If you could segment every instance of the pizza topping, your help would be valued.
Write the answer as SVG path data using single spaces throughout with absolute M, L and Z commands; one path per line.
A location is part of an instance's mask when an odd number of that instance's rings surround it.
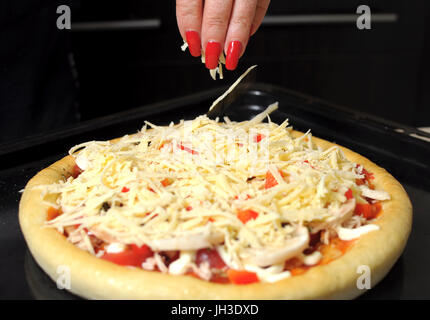
M 183 235 L 180 235 L 167 238 L 157 239 L 147 241 L 147 244 L 154 250 L 160 251 L 169 250 L 198 250 L 198 249 L 211 247 L 214 245 L 222 243 L 224 238 L 220 232 L 213 231 L 210 224 L 206 225 L 208 226 L 196 230 L 192 233 L 187 233 Z
M 71 176 L 75 179 L 84 171 L 76 164 L 75 164 L 72 170 Z
M 252 219 L 256 219 L 258 217 L 258 213 L 252 210 L 248 209 L 249 210 L 239 210 L 237 215 L 240 221 L 241 219 L 242 223 L 246 223 L 250 220 Z
M 385 200 L 390 200 L 390 195 L 386 192 L 382 190 L 373 190 L 369 188 L 364 186 L 360 186 L 360 189 L 362 193 L 362 196 L 368 198 L 376 200 L 384 201 Z
M 366 219 L 370 220 L 376 218 L 381 209 L 381 207 L 379 203 L 372 204 L 366 203 L 358 203 L 355 208 L 354 213 L 363 217 Z
M 273 265 L 269 267 L 265 268 L 258 267 L 253 265 L 245 265 L 245 269 L 249 272 L 255 273 L 257 277 L 257 279 L 263 282 L 267 282 L 272 283 L 287 278 L 291 276 L 291 272 L 289 271 L 285 271 L 284 269 L 284 265 L 282 264 L 276 264 L 278 265 Z
M 314 221 L 309 224 L 312 233 L 315 233 L 321 230 L 325 229 L 329 229 L 342 224 L 351 218 L 354 213 L 354 209 L 356 206 L 356 202 L 354 198 L 349 200 L 342 204 L 339 208 L 331 210 L 331 217 L 322 222 L 320 221 Z
M 263 134 L 258 133 L 258 135 L 257 133 L 254 137 L 254 142 L 258 143 L 259 142 L 265 137 Z
M 153 252 L 148 246 L 144 245 L 140 247 L 133 245 L 125 245 L 118 243 L 113 243 L 108 245 L 104 253 L 101 257 L 102 259 L 110 261 L 120 265 L 128 266 L 141 267 L 143 262 L 149 257 L 153 256 Z
M 47 211 L 47 221 L 53 220 L 54 219 L 58 217 L 61 213 L 61 211 L 53 207 L 49 207 Z
M 88 169 L 89 165 L 89 162 L 87 158 L 82 156 L 77 155 L 79 156 L 75 157 L 76 166 L 81 170 L 83 171 Z
M 241 255 L 241 260 L 246 263 L 262 267 L 265 267 L 285 262 L 287 260 L 300 254 L 307 248 L 309 241 L 309 233 L 307 227 L 298 227 L 290 237 L 279 243 L 279 245 L 275 247 L 266 247 L 259 249 L 244 249 Z
M 220 269 L 218 270 L 223 269 L 227 267 L 227 266 L 220 256 L 218 252 L 214 249 L 207 248 L 205 249 L 201 249 L 197 251 L 196 256 L 196 264 L 199 265 L 203 263 L 207 263 L 211 268 Z
M 236 284 L 247 284 L 252 283 L 260 281 L 259 280 L 256 273 L 247 271 L 230 269 L 227 272 L 229 280 L 233 283 Z
M 170 274 L 179 275 L 185 274 L 189 269 L 191 265 L 195 258 L 195 251 L 181 251 L 180 256 L 177 260 L 173 261 L 169 266 L 169 272 Z
M 345 196 L 347 200 L 353 199 L 354 197 L 351 189 L 349 187 L 348 189 L 345 193 Z
M 362 235 L 375 230 L 379 230 L 379 226 L 378 226 L 374 224 L 370 224 L 351 229 L 349 228 L 338 227 L 337 230 L 338 235 L 341 240 L 343 240 L 347 241 L 359 238 Z
M 294 137 L 287 120 L 278 125 L 270 121 L 263 122 L 278 105 L 273 104 L 249 121 L 235 122 L 225 118 L 223 123 L 203 116 L 162 127 L 148 122 L 136 135 L 123 137 L 115 142 L 92 141 L 73 147 L 70 151 L 81 172 L 55 184 L 42 186 L 42 196 L 58 195 L 54 209 L 49 210 L 46 225 L 57 229 L 78 247 L 102 258 L 116 263 L 174 274 L 193 274 L 205 280 L 243 284 L 257 281 L 272 282 L 305 272 L 309 266 L 331 261 L 327 254 L 332 239 L 351 240 L 376 229 L 377 225 L 366 222 L 375 218 L 382 208 L 381 202 L 391 197 L 384 191 L 373 188 L 374 176 L 362 167 L 348 160 L 340 148 L 336 146 L 323 150 L 313 143 L 311 132 Z
M 126 249 L 126 245 L 117 242 L 113 242 L 106 246 L 105 249 L 106 253 L 119 253 L 125 250 Z
M 273 168 L 269 168 L 271 169 L 267 171 L 266 176 L 265 189 L 269 189 L 279 184 L 277 183 L 283 183 L 283 178 L 285 175 L 281 170 Z
M 311 266 L 315 265 L 321 260 L 322 256 L 322 254 L 318 251 L 314 251 L 314 252 L 308 255 L 303 255 L 302 257 L 303 263 L 307 266 Z

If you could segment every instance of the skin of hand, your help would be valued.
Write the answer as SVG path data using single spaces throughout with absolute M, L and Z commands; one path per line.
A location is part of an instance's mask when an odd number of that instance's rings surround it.
M 201 55 L 202 48 L 204 48 L 205 56 L 205 64 L 208 69 L 215 69 L 218 65 L 219 57 L 223 49 L 226 56 L 226 63 L 225 65 L 228 70 L 234 70 L 237 66 L 239 59 L 243 54 L 250 38 L 257 30 L 261 24 L 269 6 L 270 0 L 176 0 L 176 12 L 178 25 L 180 33 L 183 39 L 186 39 L 191 55 L 197 57 Z

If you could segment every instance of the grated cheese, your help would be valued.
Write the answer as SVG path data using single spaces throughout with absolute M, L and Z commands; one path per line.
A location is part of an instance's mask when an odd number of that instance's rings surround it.
M 270 121 L 269 114 L 279 106 L 275 103 L 249 121 L 235 122 L 227 118 L 225 122 L 209 119 L 206 115 L 167 126 L 160 126 L 147 122 L 137 134 L 124 136 L 115 142 L 103 141 L 91 141 L 73 147 L 70 152 L 79 167 L 84 170 L 77 178 L 70 177 L 63 181 L 49 185 L 40 186 L 44 200 L 53 193 L 58 196 L 55 205 L 64 212 L 54 219 L 46 222 L 47 227 L 57 228 L 61 232 L 67 227 L 80 225 L 67 239 L 80 248 L 96 255 L 84 227 L 109 245 L 105 247 L 106 252 L 120 252 L 127 244 L 148 245 L 156 254 L 142 264 L 143 269 L 182 274 L 190 269 L 210 280 L 211 270 L 203 264 L 199 268 L 192 262 L 197 249 L 214 247 L 228 266 L 235 269 L 255 270 L 261 281 L 274 282 L 291 275 L 279 267 L 287 258 L 302 257 L 306 265 L 316 264 L 321 257 L 319 252 L 304 258 L 303 253 L 309 243 L 309 231 L 327 230 L 337 232 L 342 240 L 351 240 L 377 228 L 373 225 L 369 225 L 352 215 L 356 200 L 363 202 L 365 197 L 383 200 L 390 198 L 384 190 L 373 190 L 356 184 L 356 179 L 362 178 L 362 168 L 348 160 L 340 148 L 335 146 L 324 151 L 313 143 L 310 130 L 298 138 L 293 137 L 287 119 L 280 126 Z M 159 251 L 181 250 L 180 258 L 167 267 L 164 263 Z M 240 210 L 251 210 L 259 214 L 245 223 L 237 217 Z M 271 173 L 277 184 L 265 189 L 266 172 Z M 350 188 L 355 198 L 347 201 L 345 193 Z
M 362 226 L 352 229 L 348 228 L 338 227 L 337 231 L 338 235 L 341 240 L 347 241 L 359 238 L 362 235 L 372 231 L 379 230 L 379 226 L 378 226 L 374 224 L 369 224 Z

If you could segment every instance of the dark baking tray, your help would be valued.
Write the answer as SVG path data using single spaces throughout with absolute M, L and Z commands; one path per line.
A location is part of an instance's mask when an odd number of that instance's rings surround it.
M 340 144 L 355 150 L 389 171 L 403 184 L 412 201 L 414 208 L 413 230 L 405 251 L 387 276 L 374 288 L 364 293 L 360 299 L 430 299 L 430 278 L 428 273 L 430 269 L 430 217 L 428 211 L 430 207 L 430 143 L 410 136 L 410 134 L 420 135 L 425 138 L 430 136 L 415 129 L 357 112 L 311 97 L 267 84 L 253 84 L 236 102 L 226 114 L 233 120 L 244 120 L 249 119 L 275 101 L 280 101 L 279 109 L 270 116 L 272 120 L 279 123 L 288 117 L 294 128 L 305 131 L 311 128 L 314 135 Z M 0 145 L 0 269 L 0 299 L 75 299 L 76 297 L 63 290 L 58 290 L 56 286 L 38 266 L 28 251 L 18 224 L 18 207 L 20 196 L 19 192 L 31 177 L 54 161 L 63 157 L 71 146 L 89 140 L 104 140 L 135 132 L 142 127 L 144 119 L 160 125 L 184 118 L 189 119 L 206 112 L 211 103 L 226 89 L 224 87 L 188 96 L 150 105 L 94 120 L 89 121 L 58 131 L 22 140 Z

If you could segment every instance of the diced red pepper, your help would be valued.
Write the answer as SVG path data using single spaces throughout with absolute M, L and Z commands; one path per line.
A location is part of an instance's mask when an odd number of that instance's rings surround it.
M 173 179 L 169 178 L 166 178 L 162 180 L 161 183 L 164 187 L 165 187 L 173 183 Z
M 153 252 L 149 246 L 145 245 L 140 246 L 140 247 L 135 244 L 131 244 L 130 246 L 132 250 L 135 254 L 140 256 L 141 258 L 145 258 L 145 259 L 153 255 Z
M 244 224 L 248 222 L 248 221 L 252 219 L 256 219 L 258 217 L 258 213 L 252 210 L 248 209 L 246 210 L 242 210 L 238 211 L 237 216 Z
M 357 185 L 364 185 L 365 183 L 365 179 L 364 178 L 362 179 L 356 179 L 356 181 L 355 181 Z
M 361 215 L 365 218 L 368 219 L 372 219 L 376 218 L 376 217 L 381 210 L 382 208 L 380 204 L 380 203 L 371 204 L 361 203 L 357 203 L 354 212 L 357 215 Z
M 271 188 L 272 187 L 278 184 L 277 180 L 275 178 L 270 171 L 267 171 L 266 176 L 265 189 Z
M 361 215 L 366 218 L 366 219 L 372 215 L 372 208 L 371 204 L 363 203 L 357 203 L 355 208 L 354 213 L 357 215 Z
M 75 179 L 84 171 L 76 164 L 75 164 L 72 169 L 71 176 Z
M 345 198 L 346 196 L 347 200 L 353 199 L 354 198 L 353 195 L 352 191 L 349 187 L 348 189 L 345 193 Z
M 187 206 L 186 209 L 186 211 L 190 211 L 194 208 L 191 206 Z
M 371 173 L 368 171 L 363 167 L 362 170 L 362 174 L 366 175 L 365 176 L 366 181 L 367 180 L 374 179 L 374 177 L 373 173 Z
M 105 252 L 101 258 L 110 261 L 119 265 L 130 266 L 141 267 L 142 263 L 149 257 L 153 256 L 153 253 L 149 246 L 145 245 L 139 247 L 133 244 L 126 246 L 124 251 L 117 253 L 109 253 Z
M 192 154 L 198 154 L 198 152 L 194 150 L 193 150 L 190 148 L 185 146 L 181 143 L 177 145 L 178 147 L 179 148 L 184 151 L 188 152 Z
M 260 134 L 255 135 L 254 138 L 254 142 L 258 143 L 259 142 L 266 137 L 264 135 L 259 133 Z
M 196 264 L 199 265 L 204 262 L 206 262 L 209 264 L 210 268 L 218 269 L 222 269 L 226 267 L 225 263 L 220 256 L 217 250 L 208 248 L 204 248 L 206 249 L 201 249 L 197 251 L 196 256 Z
M 121 191 L 121 192 L 126 193 L 130 191 L 130 189 L 126 187 L 123 187 Z
M 267 189 L 276 186 L 278 183 L 276 179 L 269 170 L 268 172 L 267 170 L 266 176 L 265 189 Z M 281 177 L 285 177 L 287 175 L 280 170 L 277 171 L 280 173 Z
M 363 185 L 367 182 L 370 188 L 373 189 L 373 185 L 370 180 L 373 179 L 374 179 L 374 175 L 368 171 L 363 167 L 361 173 L 363 176 L 364 174 L 364 178 L 358 179 L 356 179 L 356 184 L 359 185 Z M 358 168 L 359 166 L 357 163 L 356 167 Z
M 47 221 L 49 221 L 54 219 L 60 215 L 61 215 L 62 211 L 53 207 L 49 207 L 47 211 Z
M 227 269 L 227 274 L 230 281 L 231 282 L 235 284 L 245 284 L 254 283 L 259 281 L 257 274 L 253 272 L 235 270 L 233 269 L 229 269 L 228 271 Z

